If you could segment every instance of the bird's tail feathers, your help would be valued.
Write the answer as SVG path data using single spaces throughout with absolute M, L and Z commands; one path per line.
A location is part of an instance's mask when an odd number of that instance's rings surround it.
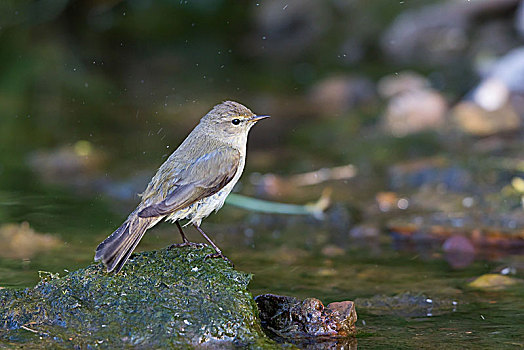
M 139 218 L 135 211 L 129 216 L 127 220 L 97 247 L 95 255 L 95 261 L 101 260 L 107 268 L 108 272 L 115 271 L 113 272 L 118 273 L 129 258 L 148 228 L 152 226 L 151 223 L 156 218 Z

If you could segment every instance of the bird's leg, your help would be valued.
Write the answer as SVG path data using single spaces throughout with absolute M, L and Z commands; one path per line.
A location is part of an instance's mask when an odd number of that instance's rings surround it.
M 202 247 L 202 244 L 198 243 L 190 242 L 186 237 L 179 222 L 177 221 L 175 222 L 183 241 L 183 243 L 178 244 L 174 244 L 170 246 L 170 248 L 179 247 L 191 246 L 195 246 Z
M 234 264 L 224 255 L 223 254 L 219 247 L 210 239 L 200 227 L 195 224 L 192 224 L 212 246 L 215 249 L 216 253 L 214 254 L 209 254 L 205 257 L 208 258 L 216 258 L 220 257 L 228 262 L 232 265 Z
M 184 244 L 190 243 L 189 242 L 185 235 L 179 222 L 177 221 L 175 222 L 181 236 L 183 241 L 183 245 Z

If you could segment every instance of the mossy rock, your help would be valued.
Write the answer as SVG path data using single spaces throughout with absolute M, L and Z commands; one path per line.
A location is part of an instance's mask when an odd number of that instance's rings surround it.
M 35 287 L 22 290 L 0 290 L 0 344 L 13 346 L 37 342 L 55 347 L 108 348 L 136 347 L 141 348 L 190 348 L 198 346 L 229 348 L 238 346 L 252 348 L 273 348 L 277 345 L 264 335 L 257 317 L 257 307 L 247 287 L 252 275 L 234 270 L 230 264 L 221 259 L 205 259 L 206 255 L 212 252 L 209 248 L 186 247 L 134 254 L 119 274 L 108 274 L 101 264 L 94 264 L 59 278 L 50 274 Z

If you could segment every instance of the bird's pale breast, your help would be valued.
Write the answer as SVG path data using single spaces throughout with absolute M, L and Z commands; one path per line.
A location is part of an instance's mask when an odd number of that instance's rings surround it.
M 241 176 L 245 165 L 245 152 L 241 152 L 242 156 L 240 160 L 240 163 L 233 179 L 223 188 L 215 194 L 200 200 L 187 207 L 170 214 L 166 219 L 173 222 L 186 219 L 189 220 L 184 226 L 191 224 L 195 224 L 199 227 L 202 220 L 208 216 L 214 211 L 219 210 L 223 205 L 227 197 Z

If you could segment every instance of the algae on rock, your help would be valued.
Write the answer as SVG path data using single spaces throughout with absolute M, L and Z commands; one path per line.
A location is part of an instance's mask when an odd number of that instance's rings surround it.
M 27 342 L 27 335 L 21 336 L 23 330 L 44 342 L 58 345 L 86 347 L 92 346 L 114 348 L 125 346 L 152 347 L 191 347 L 199 344 L 220 345 L 227 347 L 250 345 L 255 347 L 272 348 L 275 344 L 264 335 L 257 318 L 257 307 L 247 287 L 252 275 L 236 271 L 222 259 L 206 259 L 209 248 L 186 247 L 135 254 L 119 274 L 107 274 L 101 264 L 94 264 L 59 278 L 52 276 L 42 280 L 34 289 L 16 290 L 0 290 L 0 343 Z

